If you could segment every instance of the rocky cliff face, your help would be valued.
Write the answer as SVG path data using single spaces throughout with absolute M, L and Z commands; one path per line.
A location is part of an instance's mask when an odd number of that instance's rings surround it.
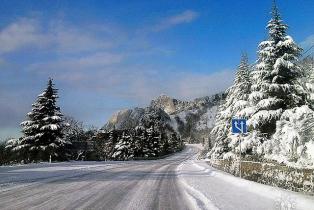
M 157 113 L 161 122 L 169 125 L 185 139 L 190 142 L 202 142 L 207 139 L 210 131 L 214 124 L 218 105 L 224 97 L 223 94 L 215 94 L 217 95 L 198 98 L 192 101 L 183 101 L 175 99 L 165 95 L 162 95 L 151 101 L 150 105 L 145 108 L 138 108 L 123 110 L 114 114 L 107 123 L 103 126 L 102 130 L 125 129 L 133 128 L 139 125 L 143 119 L 152 112 Z
M 112 116 L 102 129 L 105 130 L 111 130 L 115 129 L 120 130 L 128 129 L 136 126 L 139 125 L 141 119 L 145 112 L 145 109 L 143 108 L 136 108 L 132 109 L 128 109 L 119 111 Z
M 170 115 L 174 114 L 187 110 L 191 106 L 192 102 L 187 101 L 183 101 L 172 98 L 166 95 L 162 95 L 157 98 L 151 101 L 150 106 L 150 107 L 155 108 L 159 108 L 163 109 L 166 113 Z

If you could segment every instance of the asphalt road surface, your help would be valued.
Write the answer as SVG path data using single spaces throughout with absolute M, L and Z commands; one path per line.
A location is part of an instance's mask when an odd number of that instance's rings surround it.
M 274 209 L 281 210 L 314 209 L 314 197 L 256 183 L 238 178 L 210 167 L 204 160 L 197 160 L 200 145 L 187 145 L 186 150 L 164 159 L 145 161 L 106 162 L 80 161 L 48 164 L 48 163 L 6 167 L 0 167 L 0 209 L 64 209 L 68 210 L 72 209 L 137 210 L 180 210 L 191 209 L 254 210 Z
M 198 151 L 196 147 L 189 147 L 189 148 L 177 154 L 162 160 L 144 161 L 112 162 L 87 162 L 56 164 L 35 164 L 30 166 L 12 167 L 0 168 L 0 209 L 107 209 L 137 209 L 178 209 L 183 210 L 189 208 L 181 192 L 182 191 L 177 183 L 176 167 L 181 163 L 189 158 L 193 158 Z

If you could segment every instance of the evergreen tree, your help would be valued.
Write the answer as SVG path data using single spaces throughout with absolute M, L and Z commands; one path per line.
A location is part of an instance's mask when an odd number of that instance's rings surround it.
M 241 111 L 248 107 L 249 102 L 248 99 L 250 92 L 251 84 L 250 75 L 251 69 L 250 71 L 250 66 L 248 60 L 247 54 L 243 54 L 241 58 L 241 60 L 236 73 L 234 84 L 231 88 L 230 92 L 231 98 L 230 96 L 230 100 L 226 100 L 226 106 L 230 106 L 231 108 L 231 112 L 233 113 L 234 117 L 244 118 L 248 117 L 248 113 Z
M 164 126 L 159 122 L 161 121 L 157 121 L 155 122 L 154 123 L 154 131 L 153 146 L 152 144 L 153 151 L 155 156 L 159 156 L 164 153 L 165 139 L 166 137 L 165 130 Z
M 105 154 L 105 160 L 111 159 L 112 155 L 113 155 L 114 147 L 114 146 L 116 142 L 114 134 L 114 130 L 111 130 L 109 133 L 109 138 L 105 140 L 105 142 L 104 151 L 103 151 Z
M 141 148 L 140 153 L 141 151 L 141 156 L 139 157 L 148 157 L 147 152 L 148 154 L 149 149 L 148 148 L 148 134 L 145 129 L 144 129 L 141 134 L 140 136 Z
M 264 142 L 263 147 L 266 158 L 274 160 L 291 165 L 306 166 L 314 166 L 314 153 L 313 155 L 314 142 L 313 138 L 314 132 L 314 111 L 306 105 L 303 106 L 285 110 L 282 115 L 279 121 L 277 121 L 277 127 L 276 131 L 271 140 Z
M 143 157 L 143 149 L 146 137 L 145 132 L 145 130 L 143 126 L 140 125 L 136 127 L 134 133 L 134 156 L 137 157 Z
M 215 140 L 215 144 L 210 154 L 216 156 L 214 157 L 219 157 L 223 154 L 227 153 L 231 149 L 229 147 L 230 139 L 227 138 L 231 136 L 231 121 L 233 117 L 247 117 L 248 114 L 244 111 L 247 106 L 248 108 L 248 98 L 250 91 L 250 87 L 251 85 L 249 76 L 250 72 L 250 67 L 248 61 L 247 54 L 243 54 L 235 76 L 234 83 L 231 87 L 227 89 L 226 94 L 227 95 L 224 104 L 220 105 L 218 113 L 216 117 L 216 123 L 210 134 L 210 138 Z
M 314 113 L 308 105 L 311 100 L 310 94 L 305 91 L 311 92 L 311 85 L 307 86 L 311 80 L 311 73 L 300 67 L 298 60 L 301 50 L 294 42 L 291 37 L 286 35 L 287 25 L 283 24 L 275 4 L 272 13 L 272 18 L 267 27 L 269 30 L 269 39 L 260 44 L 259 57 L 256 67 L 253 73 L 254 80 L 252 88 L 253 91 L 250 97 L 255 112 L 248 122 L 256 129 L 252 132 L 252 136 L 256 134 L 257 138 L 261 139 L 261 145 L 256 152 L 262 155 L 266 158 L 289 164 L 313 165 L 314 161 L 312 150 L 314 143 L 311 136 L 313 135 Z M 260 138 L 262 133 L 266 134 L 264 138 Z M 303 82 L 303 86 L 299 83 Z
M 114 148 L 114 152 L 112 156 L 115 160 L 129 160 L 129 159 L 132 154 L 130 154 L 130 136 L 125 132 L 123 132 L 122 136 L 120 136 L 118 141 Z
M 147 157 L 152 157 L 156 155 L 154 151 L 154 130 L 152 122 L 151 121 L 150 125 L 151 123 L 150 127 L 146 130 L 147 134 L 147 139 L 145 141 L 144 150 L 143 148 L 144 156 Z
M 23 129 L 24 137 L 19 140 L 18 144 L 15 148 L 15 150 L 23 150 L 22 154 L 27 156 L 22 158 L 28 161 L 35 160 L 43 160 L 47 161 L 51 158 L 61 160 L 67 158 L 67 154 L 65 150 L 67 143 L 63 138 L 62 130 L 64 125 L 63 122 L 63 116 L 60 111 L 60 108 L 56 104 L 57 99 L 58 97 L 57 93 L 57 89 L 55 89 L 51 79 L 49 79 L 47 87 L 37 98 L 36 102 L 32 106 L 32 111 L 28 113 L 28 120 L 21 123 Z
M 261 133 L 265 133 L 269 136 L 275 132 L 276 128 L 276 122 L 280 117 L 284 110 L 305 104 L 305 94 L 303 89 L 297 80 L 301 73 L 300 69 L 297 63 L 301 50 L 290 36 L 286 35 L 286 31 L 288 27 L 281 19 L 276 5 L 274 4 L 272 12 L 272 17 L 267 26 L 269 33 L 269 39 L 260 43 L 258 53 L 259 57 L 252 75 L 253 80 L 252 91 L 250 98 L 252 104 L 253 114 L 249 123 Z
M 304 85 L 303 86 L 307 93 L 307 99 L 309 102 L 311 108 L 314 109 L 314 59 L 313 55 L 312 57 L 309 56 L 302 60 L 300 64 L 303 73 L 303 77 L 301 78 L 300 79 L 300 83 Z
M 183 143 L 180 138 L 177 138 L 176 133 L 163 121 L 166 121 L 160 118 L 165 116 L 160 116 L 164 112 L 160 109 L 153 109 L 147 108 L 145 116 L 140 120 L 139 125 L 134 128 L 127 130 L 121 130 L 117 131 L 115 136 L 112 132 L 99 133 L 103 135 L 98 135 L 95 140 L 97 142 L 105 142 L 104 150 L 96 150 L 104 153 L 112 159 L 117 160 L 127 160 L 131 159 L 135 157 L 157 157 L 170 152 L 175 152 L 183 148 Z M 112 150 L 109 148 L 113 148 Z M 100 157 L 102 156 L 98 155 Z
M 172 152 L 176 152 L 180 150 L 182 145 L 181 144 L 180 138 L 178 138 L 178 136 L 174 133 L 173 132 L 170 136 L 169 142 L 171 150 L 169 151 Z
M 298 60 L 301 50 L 296 44 L 291 37 L 286 34 L 287 26 L 282 22 L 276 5 L 273 6 L 272 17 L 267 26 L 269 33 L 268 41 L 264 41 L 259 45 L 258 60 L 254 70 L 251 74 L 252 83 L 251 88 L 251 92 L 247 98 L 249 91 L 243 87 L 238 89 L 238 82 L 237 78 L 245 78 L 236 76 L 234 85 L 227 90 L 227 95 L 226 102 L 220 107 L 220 111 L 217 116 L 217 123 L 211 133 L 217 140 L 214 147 L 209 154 L 213 158 L 225 158 L 234 157 L 235 153 L 238 153 L 238 141 L 233 141 L 234 136 L 230 135 L 230 130 L 227 131 L 232 116 L 249 117 L 250 133 L 242 139 L 241 147 L 242 149 L 242 154 L 263 155 L 264 158 L 275 160 L 291 164 L 313 165 L 314 161 L 313 148 L 314 142 L 311 137 L 314 132 L 314 111 L 308 107 L 308 100 L 312 97 L 308 97 L 305 90 L 300 83 L 302 77 L 305 71 L 300 68 Z M 243 106 L 237 106 L 233 99 L 239 100 Z M 305 76 L 305 81 L 310 81 L 311 73 Z M 305 86 L 307 90 L 311 90 Z

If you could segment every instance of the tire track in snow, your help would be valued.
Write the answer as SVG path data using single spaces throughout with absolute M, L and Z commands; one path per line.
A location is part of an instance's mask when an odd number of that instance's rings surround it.
M 199 210 L 219 210 L 219 208 L 209 199 L 201 192 L 197 190 L 190 185 L 185 181 L 183 176 L 180 172 L 181 169 L 186 162 L 186 161 L 182 163 L 177 167 L 178 178 L 180 178 L 178 180 L 186 196 L 190 202 L 191 206 L 192 209 Z

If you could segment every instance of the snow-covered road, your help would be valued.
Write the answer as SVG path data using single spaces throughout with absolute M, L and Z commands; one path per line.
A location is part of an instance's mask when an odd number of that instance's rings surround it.
M 249 209 L 314 209 L 314 198 L 240 179 L 214 169 L 209 166 L 203 161 L 195 159 L 200 149 L 200 145 L 188 145 L 186 149 L 182 152 L 162 160 L 146 161 L 111 162 L 75 162 L 44 164 L 33 164 L 21 166 L 5 167 L 0 167 L 0 209 L 117 209 L 121 210 L 128 209 L 144 210 L 153 209 L 240 209 L 244 210 Z

